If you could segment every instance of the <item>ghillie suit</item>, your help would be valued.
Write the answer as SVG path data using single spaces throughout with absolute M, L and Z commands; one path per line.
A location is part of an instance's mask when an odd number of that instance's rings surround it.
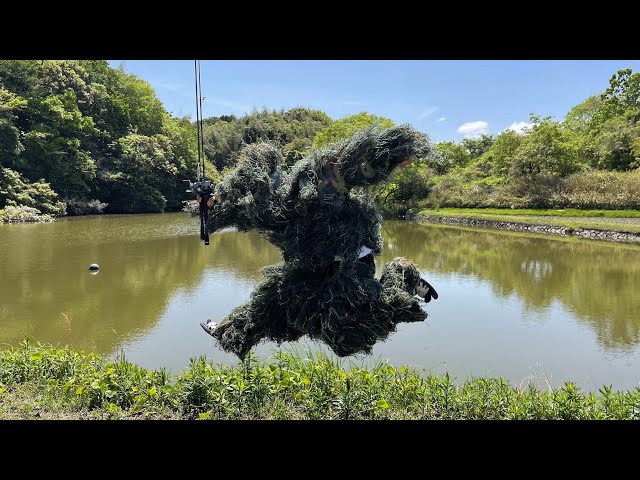
M 340 357 L 361 353 L 370 353 L 374 344 L 387 338 L 399 322 L 423 321 L 427 316 L 415 295 L 420 281 L 419 271 L 411 261 L 400 257 L 384 265 L 380 280 L 375 279 L 375 263 L 359 261 L 359 253 L 364 245 L 376 256 L 382 252 L 381 217 L 368 194 L 351 192 L 351 187 L 371 185 L 383 180 L 403 161 L 426 154 L 430 147 L 425 135 L 406 125 L 384 129 L 373 125 L 345 140 L 315 151 L 297 163 L 277 181 L 284 158 L 278 149 L 267 143 L 251 144 L 244 149 L 237 167 L 216 186 L 214 194 L 218 198 L 207 223 L 210 233 L 233 225 L 241 231 L 255 230 L 282 250 L 284 262 L 263 268 L 266 280 L 256 288 L 247 302 L 236 308 L 210 332 L 222 348 L 243 359 L 252 347 L 264 340 L 277 342 L 294 341 L 304 336 L 325 342 Z

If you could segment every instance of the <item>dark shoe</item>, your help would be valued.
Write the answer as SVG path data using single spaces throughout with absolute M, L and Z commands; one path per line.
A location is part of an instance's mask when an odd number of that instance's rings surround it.
M 429 303 L 433 299 L 438 299 L 438 294 L 431 284 L 422 278 L 420 278 L 418 286 L 416 288 L 416 294 L 424 299 L 425 303 Z
M 211 320 L 209 318 L 207 321 L 203 322 L 200 323 L 201 327 L 210 335 L 213 336 L 214 331 L 217 326 L 217 324 Z

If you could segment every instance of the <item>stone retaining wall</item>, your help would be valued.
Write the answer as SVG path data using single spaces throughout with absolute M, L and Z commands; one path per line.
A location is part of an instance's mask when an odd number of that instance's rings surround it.
M 572 235 L 578 237 L 592 239 L 640 244 L 640 233 L 635 233 L 615 231 L 577 228 L 578 229 L 570 229 L 566 227 L 547 225 L 530 224 L 457 217 L 444 217 L 433 215 L 428 215 L 408 214 L 405 218 L 408 220 L 412 220 L 453 225 L 470 226 L 515 231 L 523 231 L 563 236 L 567 236 Z

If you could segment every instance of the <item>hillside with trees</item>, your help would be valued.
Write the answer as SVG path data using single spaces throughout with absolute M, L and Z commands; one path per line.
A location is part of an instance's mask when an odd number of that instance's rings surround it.
M 221 172 L 236 165 L 239 153 L 243 146 L 260 141 L 266 141 L 277 145 L 283 152 L 288 164 L 291 165 L 311 151 L 312 143 L 318 134 L 332 123 L 332 119 L 321 111 L 299 107 L 284 111 L 261 109 L 241 117 L 230 116 L 210 117 L 204 120 L 204 151 L 206 156 L 217 168 Z
M 197 160 L 195 130 L 189 118 L 172 118 L 165 109 L 148 82 L 98 60 L 2 60 L 0 64 L 0 208 L 10 205 L 23 205 L 54 215 L 74 215 L 92 213 L 126 213 L 159 212 L 180 209 L 185 198 L 183 178 L 193 178 Z
M 189 117 L 176 118 L 169 114 L 148 82 L 100 60 L 0 60 L 0 209 L 19 208 L 52 216 L 110 213 L 147 213 L 179 210 L 193 196 L 185 191 L 184 179 L 195 179 L 198 154 L 196 126 Z M 559 120 L 531 114 L 530 127 L 519 133 L 511 130 L 456 142 L 438 142 L 427 157 L 418 159 L 408 168 L 398 170 L 374 193 L 384 215 L 402 215 L 409 209 L 431 207 L 640 209 L 640 74 L 627 69 L 614 73 L 605 92 L 585 99 Z M 243 116 L 226 115 L 204 119 L 204 150 L 207 176 L 215 182 L 235 165 L 242 147 L 255 142 L 268 141 L 281 148 L 289 166 L 316 148 L 343 139 L 373 122 L 388 128 L 394 122 L 365 112 L 335 120 L 320 110 L 298 107 L 287 110 L 256 110 Z
M 403 178 L 388 186 L 388 195 L 396 212 L 418 207 L 566 208 L 593 209 L 640 209 L 640 80 L 640 74 L 627 69 L 619 71 L 611 77 L 609 87 L 599 95 L 590 97 L 571 109 L 562 120 L 555 121 L 550 118 L 531 115 L 529 128 L 520 134 L 508 129 L 496 135 L 484 135 L 474 139 L 464 139 L 460 143 L 448 142 L 437 143 L 431 155 L 418 161 L 410 178 Z

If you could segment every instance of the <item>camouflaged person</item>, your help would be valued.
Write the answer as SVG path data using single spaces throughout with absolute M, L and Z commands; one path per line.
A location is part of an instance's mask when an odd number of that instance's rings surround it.
M 380 279 L 375 278 L 376 268 L 374 258 L 382 253 L 381 217 L 371 197 L 363 187 L 381 182 L 389 176 L 396 167 L 409 165 L 413 159 L 427 154 L 431 147 L 426 136 L 407 125 L 385 128 L 374 125 L 358 132 L 348 139 L 316 150 L 286 170 L 284 158 L 279 149 L 267 142 L 245 146 L 238 164 L 216 187 L 209 204 L 211 210 L 208 221 L 210 233 L 230 226 L 242 231 L 256 231 L 282 251 L 283 262 L 263 268 L 265 279 L 252 293 L 250 299 L 219 322 L 209 320 L 201 323 L 202 328 L 216 340 L 221 348 L 243 359 L 253 346 L 262 341 L 284 342 L 297 340 L 306 335 L 313 340 L 324 342 L 340 357 L 361 353 L 370 353 L 374 344 L 385 339 L 396 330 L 397 323 L 423 321 L 428 316 L 421 305 L 439 297 L 436 291 L 421 275 L 412 261 L 402 257 L 395 258 L 382 267 Z

